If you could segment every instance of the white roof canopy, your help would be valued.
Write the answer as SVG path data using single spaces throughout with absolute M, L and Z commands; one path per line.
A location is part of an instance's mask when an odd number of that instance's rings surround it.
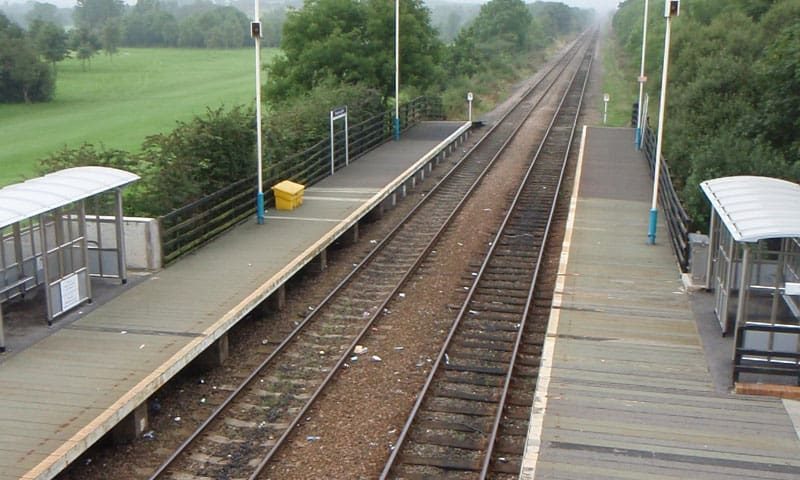
M 700 185 L 715 210 L 735 240 L 741 242 L 756 242 L 762 239 L 790 237 L 800 237 L 800 184 L 773 178 L 753 176 L 732 176 L 705 181 Z
M 131 183 L 139 179 L 139 176 L 123 170 L 106 167 L 89 166 L 65 169 L 20 183 L 7 186 L 0 189 L 0 229 L 10 225 L 69 204 Z

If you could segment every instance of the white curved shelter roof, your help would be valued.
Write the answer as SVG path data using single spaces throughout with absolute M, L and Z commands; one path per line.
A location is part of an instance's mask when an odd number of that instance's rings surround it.
M 789 237 L 800 237 L 800 185 L 787 181 L 768 177 L 748 176 L 734 176 L 719 178 L 702 182 L 700 186 L 715 210 L 735 240 L 742 242 L 756 242 L 762 239 Z
M 69 204 L 131 183 L 139 179 L 138 175 L 123 170 L 107 167 L 87 166 L 61 170 L 47 175 L 4 187 L 0 189 L 0 229 L 18 222 Z

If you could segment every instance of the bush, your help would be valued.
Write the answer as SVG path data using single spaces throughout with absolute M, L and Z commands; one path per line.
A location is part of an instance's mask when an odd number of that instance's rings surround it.
M 139 175 L 142 179 L 125 190 L 126 214 L 141 216 L 159 216 L 250 175 L 255 172 L 255 130 L 252 111 L 238 105 L 227 112 L 221 107 L 216 110 L 208 109 L 205 116 L 195 117 L 192 121 L 179 123 L 178 127 L 170 133 L 147 137 L 139 154 L 87 144 L 75 149 L 66 148 L 40 161 L 41 174 L 69 167 L 95 165 L 123 169 Z

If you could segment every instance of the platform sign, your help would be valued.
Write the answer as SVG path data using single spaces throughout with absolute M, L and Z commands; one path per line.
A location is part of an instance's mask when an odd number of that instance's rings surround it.
M 62 312 L 65 312 L 73 307 L 78 305 L 82 301 L 78 282 L 78 275 L 72 275 L 65 278 L 59 283 L 60 291 Z
M 474 97 L 472 92 L 468 92 L 467 94 L 468 108 L 468 119 L 471 124 L 472 121 L 472 104 Z
M 347 106 L 340 106 L 330 110 L 330 144 L 331 166 L 331 175 L 333 175 L 335 171 L 335 152 L 334 129 L 334 122 L 337 120 L 344 119 L 345 152 L 345 164 L 349 166 L 349 148 L 348 125 Z

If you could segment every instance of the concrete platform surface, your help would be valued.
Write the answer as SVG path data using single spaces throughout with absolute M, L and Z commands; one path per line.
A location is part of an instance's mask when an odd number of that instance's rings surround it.
M 254 220 L 239 226 L 195 253 L 184 258 L 24 350 L 6 358 L 0 366 L 0 479 L 36 479 L 53 477 L 114 426 L 218 338 L 365 215 L 427 165 L 429 161 L 460 138 L 470 127 L 462 122 L 426 122 L 405 132 L 400 142 L 389 142 L 306 190 L 304 205 L 290 212 L 269 211 L 265 225 L 257 225 Z
M 696 325 L 662 221 L 655 245 L 646 245 L 651 183 L 645 158 L 633 147 L 633 130 L 587 128 L 573 198 L 539 377 L 521 479 L 800 479 L 800 441 L 786 406 L 793 410 L 796 405 L 771 398 L 729 394 L 714 387 Z

